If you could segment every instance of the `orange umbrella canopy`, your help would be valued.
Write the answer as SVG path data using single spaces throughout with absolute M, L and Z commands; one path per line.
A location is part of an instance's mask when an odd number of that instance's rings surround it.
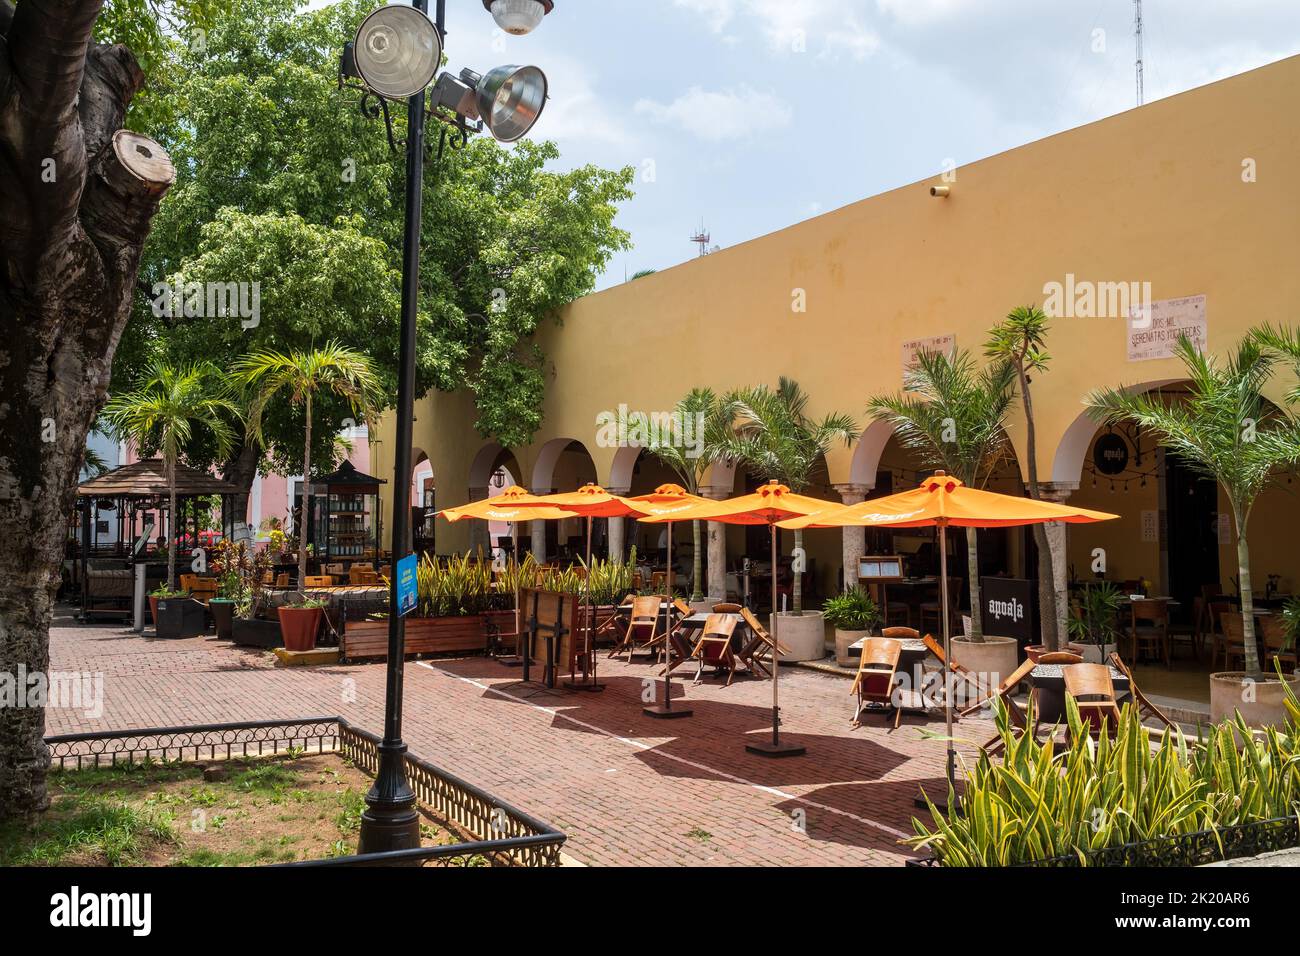
M 595 484 L 588 484 L 574 492 L 556 494 L 534 498 L 538 504 L 557 508 L 575 515 L 590 517 L 610 517 L 639 516 L 643 511 L 629 500 L 609 492 Z
M 841 507 L 835 503 L 794 493 L 786 486 L 774 481 L 761 486 L 753 493 L 718 502 L 709 501 L 674 515 L 671 519 L 652 516 L 642 520 L 650 522 L 668 520 L 707 520 L 727 524 L 763 525 L 781 522 L 798 517 L 815 515 Z
M 437 513 L 449 521 L 454 522 L 467 518 L 510 523 L 533 520 L 558 520 L 577 516 L 572 512 L 539 503 L 541 499 L 518 486 L 511 486 L 497 496 L 472 502 L 462 506 L 442 510 Z
M 635 504 L 640 513 L 636 520 L 648 523 L 669 523 L 681 520 L 691 520 L 682 518 L 683 512 L 701 506 L 714 505 L 712 500 L 691 494 L 679 485 L 669 483 L 661 485 L 651 493 L 626 499 Z
M 1115 519 L 1117 515 L 970 488 L 958 479 L 940 472 L 924 480 L 919 488 L 884 497 L 780 522 L 779 526 L 787 529 L 856 526 L 919 527 L 940 525 L 983 528 L 1019 526 L 1056 521 L 1068 523 L 1086 523 Z

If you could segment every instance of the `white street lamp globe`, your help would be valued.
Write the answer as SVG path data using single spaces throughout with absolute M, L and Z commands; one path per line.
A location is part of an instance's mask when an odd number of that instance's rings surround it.
M 414 95 L 428 87 L 441 64 L 442 42 L 436 27 L 423 12 L 412 6 L 392 5 L 377 9 L 367 16 L 359 28 L 354 46 L 356 70 L 364 84 L 372 91 L 388 99 L 403 99 Z
M 532 32 L 541 22 L 544 16 L 553 10 L 553 0 L 484 0 L 484 4 L 492 14 L 498 26 L 507 33 L 519 36 Z
M 538 67 L 510 65 L 495 68 L 481 78 L 476 87 L 475 100 L 480 117 L 495 138 L 503 142 L 513 142 L 524 136 L 538 120 L 546 102 L 548 85 L 544 74 Z

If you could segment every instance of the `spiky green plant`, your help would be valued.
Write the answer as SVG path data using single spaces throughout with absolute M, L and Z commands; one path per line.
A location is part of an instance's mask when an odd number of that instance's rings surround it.
M 868 399 L 867 414 L 892 426 L 901 445 L 917 454 L 925 467 L 945 470 L 968 486 L 982 489 L 997 467 L 1007 459 L 1011 447 L 1005 426 L 1014 394 L 1017 371 L 1011 362 L 1001 358 L 979 369 L 969 351 L 956 350 L 951 356 L 941 351 L 922 350 L 904 377 L 905 392 Z M 972 629 L 969 640 L 983 642 L 979 579 L 978 532 L 973 528 L 966 528 L 967 558 Z

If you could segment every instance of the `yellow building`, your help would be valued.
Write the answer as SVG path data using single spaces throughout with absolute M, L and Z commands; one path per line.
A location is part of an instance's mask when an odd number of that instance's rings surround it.
M 672 477 L 646 455 L 598 440 L 602 413 L 667 411 L 693 386 L 725 389 L 793 377 L 810 395 L 813 415 L 842 410 L 857 415 L 865 428 L 861 441 L 832 453 L 810 494 L 848 500 L 912 485 L 920 475 L 883 424 L 869 424 L 862 412 L 868 395 L 900 389 L 908 343 L 948 343 L 980 353 L 989 328 L 1017 304 L 1052 305 L 1051 370 L 1034 380 L 1038 473 L 1055 497 L 1123 515 L 1119 521 L 1069 530 L 1068 561 L 1080 578 L 1090 578 L 1095 549 L 1105 549 L 1109 579 L 1150 579 L 1162 593 L 1186 594 L 1215 578 L 1228 589 L 1237 566 L 1230 533 L 1218 523 L 1227 505 L 1131 430 L 1096 447 L 1101 430 L 1084 414 L 1082 399 L 1103 384 L 1177 390 L 1183 372 L 1159 334 L 1171 327 L 1188 328 L 1220 356 L 1253 324 L 1300 322 L 1300 57 L 1293 58 L 1023 146 L 574 302 L 537 336 L 548 362 L 543 426 L 530 447 L 504 449 L 474 433 L 472 402 L 467 394 L 433 394 L 416 406 L 415 460 L 429 459 L 441 508 L 486 495 L 499 467 L 514 481 L 538 491 L 570 490 L 586 480 L 634 495 Z M 1260 499 L 1251 525 L 1255 582 L 1278 573 L 1284 592 L 1300 588 L 1300 484 L 1283 483 Z M 822 594 L 835 590 L 841 567 L 864 547 L 861 532 L 819 531 L 807 535 Z M 1005 569 L 1024 575 L 1029 536 L 1019 531 L 989 536 Z M 1017 407 L 1011 433 L 1018 462 L 991 487 L 1016 493 L 1026 468 L 1025 428 Z M 482 529 L 439 524 L 436 551 L 446 554 L 486 542 Z M 717 467 L 706 483 L 715 497 L 743 491 L 743 478 Z M 378 428 L 375 469 L 392 469 L 392 415 Z M 573 527 L 535 531 L 531 542 L 540 554 L 578 532 Z M 713 528 L 711 592 L 722 588 L 722 530 Z M 929 539 L 916 534 L 865 544 L 911 552 Z M 747 548 L 743 529 L 730 529 L 725 543 L 732 562 Z M 609 533 L 616 548 L 631 543 L 617 520 Z M 1270 396 L 1278 401 L 1292 377 L 1281 374 Z M 1102 462 L 1128 461 L 1114 476 L 1097 469 Z M 657 544 L 657 528 L 638 537 L 642 549 Z

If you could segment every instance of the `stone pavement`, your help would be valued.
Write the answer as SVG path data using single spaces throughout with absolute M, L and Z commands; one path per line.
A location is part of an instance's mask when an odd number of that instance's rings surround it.
M 566 831 L 568 856 L 588 865 L 899 865 L 910 853 L 897 842 L 912 833 L 913 801 L 923 784 L 934 794 L 943 794 L 943 742 L 922 739 L 921 728 L 942 734 L 942 720 L 905 715 L 898 731 L 883 716 L 865 715 L 862 728 L 850 729 L 849 681 L 802 669 L 782 670 L 783 737 L 806 745 L 806 757 L 771 760 L 746 753 L 745 739 L 762 739 L 770 720 L 771 683 L 740 677 L 728 688 L 709 678 L 697 686 L 674 680 L 675 700 L 690 701 L 692 719 L 658 721 L 641 714 L 644 680 L 656 671 L 649 664 L 606 660 L 601 654 L 602 694 L 570 694 L 520 682 L 520 672 L 483 657 L 409 662 L 406 667 L 404 736 L 412 752 Z M 72 709 L 52 709 L 47 716 L 48 734 L 155 726 L 339 714 L 376 733 L 382 732 L 384 668 L 380 663 L 285 669 L 268 653 L 206 639 L 158 641 L 115 626 L 80 626 L 62 616 L 51 631 L 51 670 L 103 673 L 104 707 L 98 718 Z M 957 736 L 979 740 L 992 733 L 989 720 L 970 720 L 960 723 Z

